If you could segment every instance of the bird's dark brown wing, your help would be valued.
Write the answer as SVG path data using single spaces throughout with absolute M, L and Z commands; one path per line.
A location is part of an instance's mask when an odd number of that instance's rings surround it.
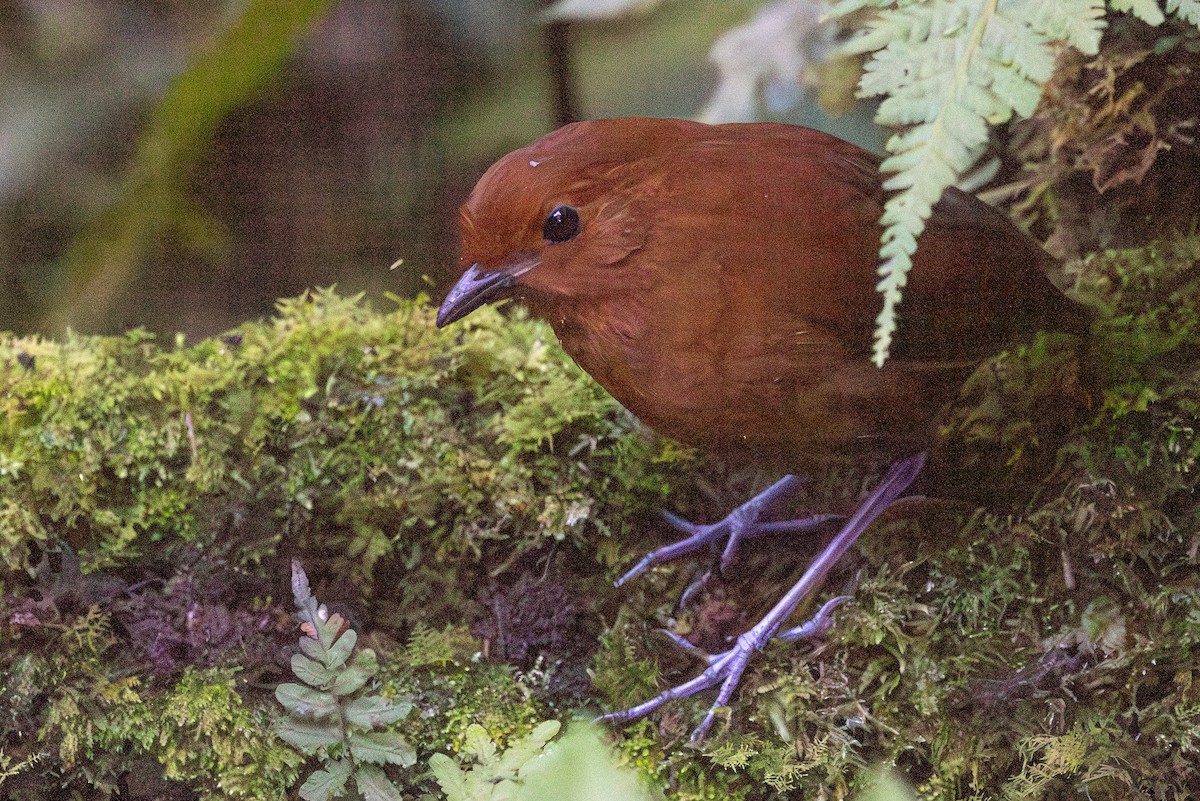
M 1067 298 L 1048 276 L 1055 267 L 1053 258 L 1003 214 L 976 197 L 951 187 L 936 205 L 920 239 L 899 310 L 900 324 L 891 349 L 892 360 L 916 369 L 935 369 L 938 364 L 957 365 L 976 362 L 1015 342 L 1027 340 L 1038 330 L 1083 334 L 1092 316 L 1081 306 Z M 843 142 L 823 168 L 830 181 L 841 183 L 855 199 L 855 213 L 879 219 L 885 199 L 878 157 Z M 884 302 L 876 293 L 866 305 L 863 293 L 847 293 L 831 325 L 837 325 L 848 347 L 859 353 L 869 353 L 875 317 Z M 859 237 L 871 237 L 876 248 L 882 229 L 876 225 L 863 226 Z
M 1081 306 L 1068 299 L 1051 281 L 1047 273 L 1055 267 L 1052 257 L 996 210 L 969 194 L 950 188 L 937 205 L 920 242 L 900 309 L 901 324 L 892 354 L 899 362 L 976 361 L 1018 341 L 1027 340 L 1038 330 L 1083 334 L 1090 316 Z

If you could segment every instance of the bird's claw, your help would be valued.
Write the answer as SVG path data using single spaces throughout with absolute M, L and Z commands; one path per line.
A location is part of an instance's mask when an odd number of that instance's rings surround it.
M 779 533 L 792 533 L 812 530 L 832 521 L 840 520 L 842 516 L 825 514 L 787 521 L 762 521 L 763 517 L 775 512 L 785 499 L 799 487 L 800 479 L 788 474 L 759 494 L 734 510 L 722 520 L 711 524 L 699 524 L 688 521 L 666 510 L 661 513 L 668 524 L 685 535 L 683 539 L 650 552 L 614 583 L 618 587 L 643 574 L 653 567 L 701 549 L 723 537 L 728 537 L 720 561 L 720 571 L 725 571 L 732 562 L 742 541 Z
M 711 727 L 720 708 L 727 706 L 753 653 L 760 649 L 749 640 L 750 631 L 739 637 L 736 645 L 725 653 L 705 657 L 711 663 L 702 673 L 690 680 L 634 707 L 601 716 L 596 720 L 623 723 L 644 717 L 670 701 L 686 698 L 712 687 L 719 683 L 722 685 L 716 700 L 707 713 L 704 719 L 691 735 L 691 742 L 699 742 Z
M 677 604 L 678 608 L 685 609 L 690 607 L 694 598 L 709 586 L 714 574 L 712 569 L 706 571 L 697 579 L 693 581 L 685 588 L 681 594 Z
M 839 532 L 794 585 L 754 627 L 740 635 L 732 648 L 718 655 L 704 657 L 709 664 L 698 676 L 639 705 L 602 716 L 599 721 L 627 722 L 645 716 L 669 701 L 685 698 L 720 684 L 721 688 L 713 704 L 691 736 L 692 743 L 701 740 L 712 726 L 720 709 L 727 706 L 753 654 L 763 648 L 802 601 L 818 588 L 828 573 L 862 533 L 914 480 L 924 464 L 924 453 L 894 463 L 880 483 L 847 520 Z M 810 621 L 779 636 L 783 639 L 794 640 L 819 636 L 830 628 L 832 611 L 849 599 L 845 596 L 838 596 L 826 602 Z M 682 638 L 671 637 L 678 643 Z
M 703 649 L 692 643 L 684 637 L 667 629 L 659 629 L 658 632 L 670 640 L 679 649 L 705 663 L 711 665 L 721 656 L 708 653 Z
M 721 683 L 721 690 L 700 724 L 693 732 L 690 739 L 693 743 L 701 741 L 715 721 L 719 710 L 727 706 L 752 655 L 762 648 L 770 638 L 759 643 L 754 629 L 742 634 L 733 647 L 721 654 L 709 654 L 680 635 L 665 629 L 659 629 L 660 633 L 669 638 L 676 647 L 706 663 L 707 667 L 700 675 L 679 687 L 673 688 L 638 706 L 602 716 L 597 720 L 625 722 L 643 717 L 669 701 L 687 697 Z M 821 637 L 832 625 L 832 612 L 839 606 L 850 600 L 850 596 L 838 596 L 825 603 L 811 619 L 799 626 L 777 635 L 777 639 L 792 641 Z
M 691 696 L 721 683 L 721 688 L 716 699 L 697 728 L 693 732 L 690 739 L 693 744 L 703 739 L 715 721 L 719 710 L 727 706 L 753 654 L 762 649 L 770 638 L 761 628 L 761 624 L 739 636 L 734 646 L 721 654 L 709 654 L 673 632 L 661 630 L 677 647 L 707 663 L 708 667 L 696 677 L 637 706 L 600 716 L 597 720 L 624 723 L 643 717 L 668 702 Z M 789 641 L 819 637 L 831 627 L 833 609 L 850 600 L 850 596 L 838 596 L 826 602 L 808 622 L 776 636 Z
M 776 635 L 777 639 L 791 642 L 806 639 L 813 639 L 823 636 L 832 626 L 832 612 L 838 607 L 851 600 L 851 596 L 844 595 L 835 597 L 826 602 L 814 616 L 803 624 Z

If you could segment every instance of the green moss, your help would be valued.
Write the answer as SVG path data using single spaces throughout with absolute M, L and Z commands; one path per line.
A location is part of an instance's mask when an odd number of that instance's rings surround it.
M 28 544 L 54 536 L 72 542 L 89 570 L 119 566 L 160 542 L 205 544 L 228 535 L 238 544 L 238 561 L 252 565 L 271 553 L 285 532 L 291 546 L 327 553 L 323 567 L 372 597 L 376 569 L 400 562 L 409 570 L 502 551 L 505 558 L 556 541 L 582 546 L 621 532 L 665 496 L 668 486 L 657 462 L 664 446 L 642 435 L 631 419 L 578 370 L 566 364 L 547 328 L 486 310 L 450 334 L 434 329 L 431 310 L 421 302 L 402 301 L 392 314 L 375 314 L 357 300 L 320 292 L 280 303 L 278 317 L 190 347 L 162 347 L 143 331 L 116 338 L 74 337 L 62 343 L 36 339 L 0 339 L 0 384 L 4 398 L 0 429 L 0 555 L 10 567 L 27 567 Z M 431 603 L 446 588 L 415 581 L 397 589 L 407 613 L 435 619 L 458 608 L 454 597 Z
M 479 660 L 479 645 L 464 629 L 449 627 L 441 631 L 418 627 L 407 648 L 392 651 L 382 670 L 385 687 L 394 692 L 413 693 L 415 706 L 423 712 L 420 721 L 412 722 L 422 730 L 416 737 L 429 750 L 457 753 L 464 748 L 468 730 L 472 726 L 480 726 L 490 740 L 503 748 L 515 737 L 524 736 L 535 723 L 545 719 L 550 709 L 533 694 L 534 675 L 516 672 L 511 666 Z
M 155 699 L 118 699 L 125 702 L 114 705 L 107 727 L 96 736 L 95 747 L 110 750 L 129 747 L 145 749 L 162 764 L 164 777 L 199 789 L 202 799 L 238 798 L 259 799 L 284 797 L 296 780 L 299 760 L 295 754 L 270 736 L 271 719 L 265 710 L 247 707 L 237 692 L 235 674 L 229 670 L 188 671 L 168 692 Z
M 64 787 L 82 798 L 112 798 L 124 773 L 184 783 L 202 795 L 278 798 L 296 787 L 299 758 L 269 730 L 279 670 L 220 631 L 254 624 L 259 649 L 295 638 L 278 603 L 289 557 L 302 557 L 315 586 L 380 656 L 371 695 L 412 698 L 415 710 L 397 725 L 423 765 L 432 753 L 461 754 L 476 727 L 500 750 L 522 741 L 539 721 L 561 718 L 595 698 L 606 709 L 637 702 L 698 670 L 694 660 L 666 651 L 649 627 L 673 622 L 674 587 L 688 583 L 687 559 L 616 591 L 608 584 L 614 567 L 664 536 L 651 514 L 670 492 L 699 507 L 694 455 L 648 436 L 557 350 L 549 330 L 520 316 L 484 310 L 449 332 L 438 332 L 424 302 L 401 302 L 388 314 L 322 291 L 280 303 L 279 316 L 194 345 L 159 343 L 141 331 L 118 338 L 0 339 L 0 553 L 4 567 L 0 782 L 12 798 L 41 798 Z M 719 729 L 699 751 L 683 744 L 712 695 L 682 701 L 624 729 L 619 753 L 673 799 L 848 798 L 866 789 L 868 765 L 887 764 L 921 799 L 1184 797 L 1198 795 L 1200 602 L 1197 420 L 1200 416 L 1199 237 L 1095 258 L 1078 265 L 1079 284 L 1100 308 L 1091 352 L 1097 389 L 1086 415 L 1050 453 L 1033 417 L 1050 401 L 1021 399 L 1060 358 L 1050 342 L 1008 354 L 965 393 L 962 451 L 996 470 L 1037 465 L 985 506 L 915 503 L 869 531 L 826 592 L 852 594 L 823 643 L 771 643 L 752 664 Z M 195 602 L 207 610 L 195 654 L 207 654 L 205 666 L 157 668 L 131 641 L 141 613 L 167 631 Z M 773 599 L 795 577 L 778 552 L 749 549 L 716 600 Z M 483 655 L 512 635 L 497 633 L 548 600 L 572 610 L 515 665 L 496 664 Z M 815 478 L 801 504 L 848 497 L 874 480 L 870 467 L 848 466 Z M 408 792 L 436 792 L 430 776 L 415 776 Z M 992 377 L 1025 376 L 997 396 Z M 554 649 L 563 631 L 580 640 Z
M 246 704 L 238 691 L 236 672 L 230 669 L 186 670 L 179 680 L 164 687 L 149 687 L 136 676 L 113 676 L 106 660 L 116 644 L 103 618 L 94 610 L 65 629 L 47 661 L 30 655 L 12 665 L 9 675 L 17 692 L 9 698 L 13 719 L 6 728 L 8 746 L 23 750 L 26 740 L 20 729 L 39 717 L 43 720 L 35 733 L 47 768 L 55 768 L 49 786 L 83 783 L 91 787 L 91 797 L 106 797 L 117 790 L 119 777 L 133 769 L 143 776 L 140 760 L 145 756 L 157 765 L 161 778 L 193 787 L 203 799 L 237 798 L 258 799 L 283 798 L 296 780 L 300 757 L 273 737 L 268 710 Z M 43 711 L 20 701 L 29 694 L 31 681 L 45 697 Z M 18 781 L 15 797 L 37 797 L 47 791 Z
M 0 654 L 8 691 L 3 695 L 5 793 L 42 798 L 50 787 L 90 788 L 85 797 L 110 798 L 127 769 L 144 778 L 147 758 L 166 779 L 192 784 L 199 792 L 277 798 L 295 780 L 297 756 L 269 733 L 270 693 L 233 683 L 239 652 L 262 688 L 269 637 L 287 643 L 267 582 L 282 583 L 287 556 L 302 555 L 316 585 L 349 588 L 341 597 L 354 614 L 399 635 L 421 624 L 465 623 L 486 573 L 545 552 L 570 554 L 587 573 L 600 574 L 636 539 L 636 525 L 661 503 L 686 456 L 652 438 L 562 355 L 548 329 L 515 311 L 507 317 L 486 309 L 452 332 L 438 332 L 426 300 L 398 301 L 390 314 L 326 290 L 279 302 L 278 316 L 190 346 L 135 331 L 121 337 L 70 337 L 64 341 L 0 336 L 0 553 L 8 645 Z M 426 666 L 425 681 L 446 704 L 428 723 L 426 748 L 461 742 L 468 724 L 480 723 L 502 742 L 546 716 L 532 677 L 452 651 L 456 661 Z M 165 643 L 208 654 L 217 667 L 157 676 L 186 655 L 153 664 L 146 658 Z M 252 623 L 259 652 L 252 656 L 236 647 Z M 158 601 L 127 602 L 121 590 L 135 584 Z M 421 689 L 393 681 L 382 688 L 393 695 Z M 241 746 L 221 738 L 240 726 L 246 739 Z M 26 685 L 31 676 L 50 691 L 47 698 Z M 109 611 L 120 608 L 122 625 L 112 626 Z M 129 625 L 147 623 L 138 641 Z

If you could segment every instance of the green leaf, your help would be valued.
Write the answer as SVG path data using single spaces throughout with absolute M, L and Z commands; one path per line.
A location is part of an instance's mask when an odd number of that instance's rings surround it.
M 330 687 L 330 691 L 337 696 L 344 696 L 360 690 L 371 678 L 371 674 L 353 664 L 340 671 Z
M 341 795 L 351 772 L 352 764 L 349 759 L 326 761 L 326 768 L 314 771 L 300 787 L 299 794 L 304 801 L 325 801 Z
M 663 794 L 661 789 L 651 787 L 630 765 L 623 765 L 606 741 L 604 732 L 600 727 L 579 722 L 571 724 L 569 731 L 560 739 L 540 750 L 538 758 L 527 760 L 521 767 L 517 786 L 522 788 L 521 801 L 557 801 L 566 797 L 582 801 L 607 801 L 614 798 L 623 801 L 661 801 Z M 778 794 L 759 797 L 784 797 Z M 719 793 L 715 797 L 726 797 Z
M 533 731 L 513 744 L 501 754 L 495 773 L 503 775 L 510 772 L 514 774 L 528 762 L 541 753 L 545 748 L 547 743 L 557 735 L 561 728 L 560 722 L 556 720 L 547 720 L 538 725 Z
M 1086 54 L 1093 55 L 1098 52 L 1102 34 L 1106 27 L 1105 15 L 1106 11 L 1104 0 L 1015 0 L 1006 10 L 1006 17 L 1018 24 L 1030 24 L 1052 41 L 1062 41 Z
M 333 645 L 335 639 L 341 631 L 344 620 L 339 614 L 330 614 L 328 608 L 323 604 L 319 604 L 313 618 L 313 625 L 316 630 L 320 644 L 328 651 Z
M 320 748 L 329 746 L 342 742 L 343 736 L 340 724 L 336 719 L 327 722 L 309 721 L 292 717 L 278 719 L 275 725 L 275 732 L 279 737 L 303 752 L 310 754 L 316 753 Z
M 331 669 L 336 669 L 345 663 L 352 652 L 357 641 L 357 632 L 351 628 L 347 628 L 330 648 L 324 664 Z
M 406 768 L 412 765 L 416 762 L 416 751 L 397 733 L 388 731 L 376 732 L 350 732 L 349 744 L 354 760 L 378 764 L 396 764 Z
M 314 687 L 324 687 L 336 678 L 336 672 L 313 660 L 301 654 L 294 654 L 291 659 L 291 667 L 294 674 L 302 681 Z
M 312 598 L 309 580 L 300 560 L 293 559 L 291 565 L 291 587 L 295 605 L 302 609 L 309 607 Z
M 406 716 L 413 709 L 413 705 L 407 698 L 401 698 L 390 701 L 380 696 L 368 696 L 351 701 L 345 708 L 345 716 L 350 723 L 365 729 L 369 729 L 389 725 Z
M 465 733 L 462 752 L 475 757 L 477 761 L 484 765 L 489 765 L 496 760 L 497 747 L 495 743 L 482 725 L 478 724 L 471 724 Z
M 1022 75 L 1005 70 L 996 72 L 992 77 L 992 89 L 1002 100 L 1016 111 L 1020 116 L 1027 117 L 1033 114 L 1042 96 L 1042 87 Z
M 444 754 L 437 753 L 431 756 L 428 763 L 431 772 L 449 801 L 467 801 L 467 779 L 466 774 L 454 759 Z
M 1081 626 L 1087 637 L 1087 642 L 1097 650 L 1106 654 L 1121 655 L 1127 649 L 1127 620 L 1119 606 L 1106 596 L 1101 596 L 1092 600 L 1081 615 Z
M 858 797 L 858 801 L 915 801 L 916 796 L 910 787 L 891 771 L 883 767 L 879 767 L 872 771 L 865 777 L 863 782 L 865 789 Z
M 886 227 L 881 241 L 878 291 L 884 296 L 876 322 L 873 362 L 880 367 L 886 362 L 897 325 L 897 315 L 918 239 L 934 206 L 947 188 L 960 181 L 979 161 L 986 149 L 990 127 L 1033 113 L 1052 73 L 1056 46 L 1063 41 L 1085 48 L 1095 48 L 1104 25 L 1102 0 L 1012 0 L 1006 3 L 972 3 L 947 0 L 904 3 L 873 3 L 880 8 L 841 49 L 848 54 L 870 53 L 860 84 L 861 96 L 884 95 L 875 119 L 882 124 L 904 128 L 886 143 L 890 155 L 880 169 L 891 174 L 884 183 L 885 190 L 896 193 L 887 199 L 881 222 Z M 844 15 L 869 4 L 852 0 L 835 5 L 832 16 Z
M 360 765 L 354 774 L 358 789 L 365 801 L 403 801 L 403 795 L 387 777 L 383 770 L 373 765 Z
M 312 659 L 324 663 L 327 657 L 328 650 L 316 639 L 304 636 L 299 639 L 298 644 L 301 651 L 306 655 Z
M 1200 0 L 1167 0 L 1167 10 L 1200 28 Z
M 285 683 L 278 686 L 275 691 L 276 698 L 290 712 L 304 717 L 321 718 L 331 714 L 337 711 L 338 703 L 335 697 L 330 693 L 293 683 Z

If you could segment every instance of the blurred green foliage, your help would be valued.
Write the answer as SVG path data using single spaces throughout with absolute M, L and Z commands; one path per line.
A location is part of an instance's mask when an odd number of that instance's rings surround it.
M 117 203 L 91 222 L 63 256 L 63 269 L 73 277 L 66 296 L 44 325 L 55 332 L 70 323 L 91 331 L 111 308 L 114 297 L 133 277 L 155 238 L 175 235 L 193 249 L 212 250 L 211 240 L 221 237 L 213 220 L 186 198 L 184 192 L 198 159 L 203 156 L 217 128 L 233 109 L 256 96 L 266 82 L 276 75 L 297 44 L 331 6 L 330 0 L 303 0 L 282 5 L 271 0 L 250 0 L 208 48 L 198 52 L 156 105 L 142 132 Z
M 0 328 L 28 332 L 116 332 L 141 325 L 160 333 L 210 334 L 268 311 L 273 300 L 319 284 L 412 294 L 448 274 L 454 257 L 453 211 L 490 160 L 552 129 L 557 118 L 537 4 L 514 0 L 482 4 L 462 0 L 272 4 L 102 2 L 83 0 L 67 8 L 27 5 L 0 19 L 0 59 L 13 67 L 0 76 L 0 135 L 13 144 L 0 179 L 0 267 L 8 284 L 0 299 Z M 570 36 L 571 81 L 585 117 L 632 115 L 694 116 L 704 104 L 718 72 L 708 65 L 714 42 L 761 7 L 761 0 L 706 0 L 696 3 L 668 3 L 638 19 L 573 24 Z M 882 143 L 866 109 L 833 121 L 812 104 L 796 103 L 805 75 L 783 75 L 794 121 L 816 124 L 875 148 Z M 771 56 L 786 61 L 791 42 L 779 31 Z M 750 108 L 760 107 L 753 80 L 744 99 Z M 406 268 L 386 270 L 399 256 Z

